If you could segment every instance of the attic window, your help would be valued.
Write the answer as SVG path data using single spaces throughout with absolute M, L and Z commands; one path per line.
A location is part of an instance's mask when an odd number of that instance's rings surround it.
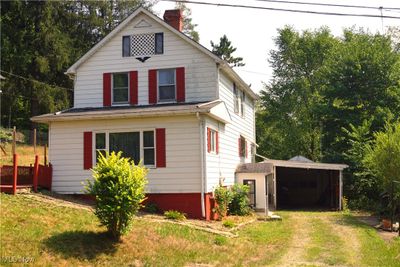
M 138 57 L 149 56 L 157 54 L 163 54 L 164 46 L 163 41 L 163 33 L 149 33 L 147 34 L 136 34 L 128 36 L 123 36 L 123 57 L 127 57 L 131 56 L 134 57 Z

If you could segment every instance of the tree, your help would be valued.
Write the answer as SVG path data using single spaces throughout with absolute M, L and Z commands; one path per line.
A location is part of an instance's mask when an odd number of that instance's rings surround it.
M 200 39 L 199 34 L 195 29 L 198 25 L 193 23 L 191 17 L 192 13 L 191 9 L 187 7 L 185 3 L 181 2 L 177 2 L 175 7 L 181 10 L 183 14 L 183 28 L 182 32 L 197 42 L 199 42 Z
M 1 47 L 1 67 L 2 73 L 7 79 L 2 86 L 2 100 L 8 105 L 1 105 L 1 119 L 2 125 L 7 125 L 8 119 L 11 116 L 11 123 L 20 128 L 37 127 L 28 119 L 36 115 L 66 109 L 72 104 L 72 92 L 73 82 L 64 73 L 68 67 L 98 42 L 113 29 L 129 14 L 140 5 L 150 7 L 153 1 L 136 0 L 134 1 L 10 1 L 1 3 L 1 14 L 0 19 L 2 30 L 0 37 Z
M 214 41 L 210 41 L 212 48 L 212 52 L 216 55 L 220 57 L 224 60 L 232 66 L 230 67 L 238 67 L 245 66 L 245 63 L 243 63 L 243 58 L 241 57 L 235 57 L 231 55 L 236 51 L 236 48 L 234 48 L 229 40 L 226 35 L 222 35 L 224 36 L 220 38 L 220 40 L 219 44 L 216 44 L 212 42 Z
M 363 121 L 373 118 L 370 134 L 384 128 L 385 121 L 400 114 L 400 52 L 393 49 L 391 37 L 378 34 L 371 34 L 362 30 L 344 30 L 344 35 L 330 57 L 326 64 L 324 76 L 324 99 L 323 118 L 324 134 L 323 143 L 325 158 L 331 161 L 343 161 L 343 152 L 347 151 L 349 147 L 345 140 L 342 129 L 351 124 L 355 126 L 361 125 Z
M 129 230 L 133 216 L 136 214 L 145 198 L 145 186 L 147 183 L 147 169 L 139 163 L 139 165 L 135 165 L 134 161 L 128 158 L 121 157 L 122 151 L 117 154 L 113 152 L 105 157 L 101 154 L 98 159 L 98 163 L 93 169 L 93 180 L 88 180 L 86 188 L 87 192 L 96 198 L 95 214 L 99 219 L 102 225 L 106 226 L 111 235 L 118 239 Z
M 379 185 L 383 192 L 391 202 L 384 203 L 383 210 L 388 215 L 393 212 L 392 207 L 395 207 L 394 203 L 398 203 L 400 196 L 400 184 L 392 182 L 395 181 L 400 182 L 400 121 L 393 123 L 387 122 L 383 130 L 375 133 L 374 138 L 371 144 L 366 145 L 366 154 L 363 161 L 367 168 L 377 179 L 380 182 Z M 393 193 L 393 198 L 389 196 Z
M 300 34 L 290 27 L 286 27 L 277 31 L 279 36 L 275 39 L 276 49 L 270 52 L 270 61 L 273 71 L 273 78 L 270 83 L 265 85 L 265 89 L 261 93 L 261 106 L 257 113 L 257 143 L 260 144 L 260 149 L 265 156 L 287 159 L 296 155 L 303 155 L 315 161 L 322 159 L 321 141 L 322 137 L 321 108 L 324 100 L 322 96 L 323 84 L 322 77 L 325 63 L 338 42 L 326 27 L 315 31 L 305 31 Z

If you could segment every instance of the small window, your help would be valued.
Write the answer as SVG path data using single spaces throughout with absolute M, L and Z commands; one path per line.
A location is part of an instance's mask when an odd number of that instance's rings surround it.
M 244 106 L 245 100 L 245 92 L 243 91 L 241 91 L 240 98 L 240 114 L 243 118 L 245 114 Z
M 128 103 L 129 99 L 129 90 L 128 86 L 129 82 L 128 73 L 114 73 L 113 76 L 113 104 L 124 104 Z
M 218 143 L 217 136 L 217 131 L 213 130 L 214 129 L 209 129 L 210 133 L 208 134 L 210 134 L 209 141 L 210 142 L 209 147 L 209 152 L 215 153 L 219 153 L 217 151 L 217 141 Z
M 95 141 L 96 157 L 96 163 L 101 153 L 104 157 L 106 154 L 106 150 L 107 152 L 106 145 L 106 134 L 104 133 L 96 133 L 95 137 Z
M 252 163 L 255 163 L 256 150 L 256 146 L 253 142 L 251 145 L 251 157 Z
M 245 158 L 246 156 L 246 148 L 247 144 L 246 139 L 242 136 L 240 136 L 240 148 L 239 153 L 240 157 Z
M 164 50 L 164 45 L 163 47 L 164 42 L 162 41 L 164 41 L 164 37 L 163 33 L 156 33 L 155 36 L 155 54 L 163 54 Z
M 234 105 L 234 111 L 235 113 L 239 113 L 239 90 L 237 88 L 235 82 L 233 85 L 233 89 Z
M 143 134 L 143 151 L 144 161 L 144 165 L 155 165 L 155 158 L 154 135 L 154 131 L 144 131 Z
M 234 107 L 234 112 L 239 115 L 243 117 L 244 117 L 245 112 L 244 108 L 245 98 L 245 92 L 237 88 L 235 82 L 233 85 L 233 89 Z
M 159 102 L 172 102 L 176 101 L 175 70 L 176 69 L 167 69 L 163 70 L 158 70 L 158 92 Z
M 127 57 L 131 56 L 130 45 L 131 47 L 131 40 L 130 36 L 123 36 L 123 42 L 122 47 L 123 51 L 122 55 L 123 57 Z

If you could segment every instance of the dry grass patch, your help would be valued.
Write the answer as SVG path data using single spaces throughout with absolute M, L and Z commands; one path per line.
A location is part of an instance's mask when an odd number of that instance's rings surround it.
M 287 216 L 283 222 L 255 222 L 238 230 L 239 238 L 227 238 L 222 242 L 215 242 L 219 235 L 197 230 L 187 226 L 161 222 L 156 222 L 143 218 L 134 221 L 131 232 L 122 238 L 122 242 L 116 243 L 107 234 L 91 211 L 79 208 L 62 206 L 21 195 L 13 196 L 1 194 L 1 208 L 0 243 L 2 256 L 34 257 L 34 265 L 41 266 L 51 265 L 62 266 L 166 266 L 182 266 L 200 264 L 219 266 L 264 266 L 279 259 L 285 249 L 290 238 L 290 220 Z
M 33 165 L 35 161 L 35 158 L 34 147 L 30 145 L 21 144 L 17 144 L 16 147 L 16 152 L 18 155 L 18 165 L 23 166 L 28 166 L 32 164 Z M 5 150 L 7 154 L 8 155 L 4 155 L 3 152 L 0 153 L 1 157 L 1 164 L 4 165 L 11 165 L 13 164 L 13 160 L 12 147 L 11 143 L 6 143 L 5 146 Z M 40 164 L 44 164 L 44 146 L 40 146 L 38 145 L 36 150 L 38 155 L 39 155 L 39 160 Z

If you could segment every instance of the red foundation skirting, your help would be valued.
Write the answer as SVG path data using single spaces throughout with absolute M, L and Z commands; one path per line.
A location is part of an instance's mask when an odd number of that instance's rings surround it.
M 160 193 L 158 194 L 146 194 L 147 198 L 143 204 L 152 203 L 156 204 L 158 208 L 162 211 L 172 210 L 176 210 L 184 213 L 190 218 L 211 220 L 209 219 L 215 219 L 214 213 L 211 211 L 214 206 L 214 201 L 212 197 L 212 193 L 206 193 L 204 198 L 206 215 L 204 219 L 202 216 L 201 203 L 201 193 Z
M 205 217 L 202 216 L 201 203 L 201 193 L 153 193 L 151 194 L 146 194 L 146 200 L 142 203 L 145 205 L 149 203 L 153 203 L 157 205 L 161 212 L 169 210 L 176 210 L 180 212 L 185 213 L 188 218 L 198 219 L 213 220 L 217 220 L 217 215 L 212 211 L 215 206 L 215 202 L 212 193 L 204 193 L 205 211 Z M 82 194 L 70 195 L 86 201 L 93 201 L 95 200 L 93 196 Z

